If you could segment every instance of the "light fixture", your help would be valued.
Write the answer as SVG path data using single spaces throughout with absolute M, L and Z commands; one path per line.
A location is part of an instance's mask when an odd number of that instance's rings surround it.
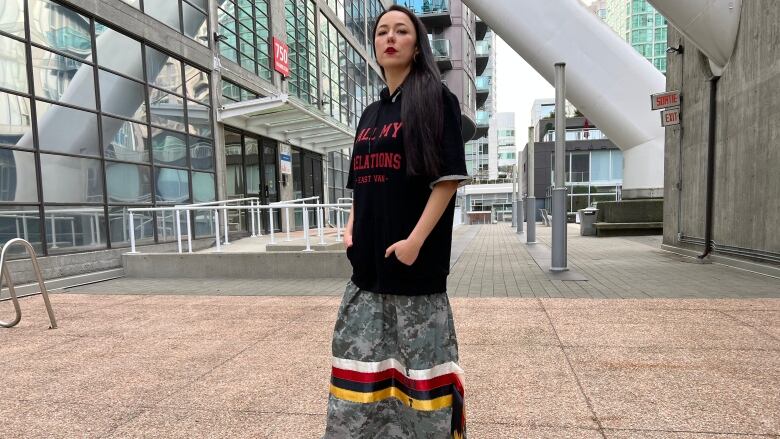
M 676 47 L 668 47 L 666 50 L 667 53 L 676 53 L 680 54 L 684 53 L 684 48 L 682 44 L 681 44 Z

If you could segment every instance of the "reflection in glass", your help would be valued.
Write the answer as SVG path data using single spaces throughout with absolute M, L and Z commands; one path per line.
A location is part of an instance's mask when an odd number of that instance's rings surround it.
M 158 202 L 173 203 L 180 203 L 187 202 L 189 198 L 189 176 L 188 171 L 175 169 L 155 167 L 156 189 L 156 199 Z
M 93 67 L 73 59 L 36 47 L 32 47 L 33 81 L 36 96 L 91 109 L 95 110 L 95 92 Z
M 153 127 L 151 139 L 154 162 L 160 164 L 183 167 L 187 165 L 185 136 L 186 135 Z
M 246 136 L 245 139 L 245 156 L 244 165 L 246 180 L 246 190 L 248 194 L 258 194 L 261 186 L 260 169 L 260 161 L 258 140 L 255 138 Z
M 109 228 L 111 236 L 112 247 L 130 246 L 130 242 L 129 207 L 109 207 Z M 148 244 L 154 242 L 154 218 L 152 212 L 133 212 L 133 225 L 136 244 Z
M 244 194 L 241 136 L 240 134 L 229 132 L 225 132 L 226 170 L 226 185 L 228 197 L 233 197 Z
M 151 123 L 163 127 L 180 131 L 185 131 L 184 116 L 184 103 L 181 97 L 149 87 L 149 99 Z
M 185 80 L 187 96 L 189 98 L 197 100 L 208 105 L 210 104 L 209 98 L 210 94 L 208 73 L 197 68 L 185 64 Z
M 21 238 L 26 240 L 31 243 L 38 254 L 41 254 L 40 214 L 37 206 L 0 206 L 0 245 L 4 244 L 8 241 L 15 238 Z M 7 256 L 16 257 L 27 257 L 25 250 L 20 247 L 10 247 Z
M 106 225 L 103 207 L 93 206 L 45 206 L 44 211 L 44 221 L 46 229 L 47 245 L 50 254 L 90 250 L 106 247 Z
M 85 60 L 91 57 L 92 50 L 89 19 L 64 6 L 48 0 L 29 0 L 30 27 L 31 41 L 64 52 L 68 55 Z
M 205 14 L 185 2 L 182 2 L 182 11 L 184 19 L 184 34 L 189 37 L 202 44 L 208 46 L 209 41 L 208 34 L 208 22 Z
M 27 80 L 25 46 L 22 42 L 0 35 L 0 87 L 23 92 L 28 92 Z
M 158 242 L 167 242 L 175 240 L 177 239 L 176 230 L 176 216 L 174 211 L 161 211 L 156 213 L 156 224 L 158 235 Z M 186 213 L 182 212 L 179 217 L 180 229 L 185 240 L 187 227 L 186 220 Z
M 109 158 L 127 161 L 138 161 L 149 162 L 148 130 L 147 126 L 110 117 L 103 116 L 103 138 L 104 157 Z M 116 133 L 112 137 L 109 133 Z
M 198 172 L 192 172 L 193 186 L 193 202 L 198 203 L 215 201 L 216 197 L 215 190 L 215 181 L 214 174 Z
M 211 140 L 191 136 L 189 140 L 191 161 L 191 165 L 193 169 L 214 171 L 214 148 Z
M 100 23 L 96 23 L 97 60 L 99 65 L 136 79 L 143 80 L 143 67 L 141 51 L 141 43 L 123 34 Z
M 171 57 L 164 53 L 147 46 L 146 49 L 147 81 L 151 84 L 183 96 L 181 62 Z
M 70 157 L 46 154 L 41 154 L 41 170 L 43 186 L 43 192 L 44 202 L 65 203 L 94 203 L 103 202 L 102 164 L 99 160 Z
M 0 148 L 0 201 L 19 202 L 29 202 L 38 203 L 37 186 L 37 180 L 31 176 L 36 176 L 34 154 L 31 152 L 16 151 Z
M 180 31 L 179 13 L 179 1 L 164 0 L 166 1 L 157 0 L 144 2 L 144 12 L 150 16 L 156 19 L 178 31 Z
M 276 142 L 265 139 L 264 141 L 263 150 L 264 184 L 268 202 L 279 201 L 277 190 L 277 175 L 276 171 L 277 151 Z
M 30 133 L 31 127 L 31 119 L 30 100 L 27 98 L 7 93 L 0 92 L 0 145 L 4 145 L 31 148 L 33 147 L 32 140 Z M 19 142 L 26 133 L 28 137 L 25 142 Z
M 187 102 L 188 128 L 189 133 L 200 136 L 209 137 L 211 136 L 210 108 L 204 105 L 188 100 Z
M 38 124 L 38 136 L 39 148 L 42 150 L 72 154 L 98 156 L 99 152 L 97 118 L 96 114 L 49 103 L 36 101 Z
M 0 31 L 17 36 L 21 38 L 25 38 L 24 25 L 24 5 L 23 0 L 4 0 L 2 11 L 0 11 Z
M 106 162 L 106 183 L 109 203 L 125 204 L 136 203 L 150 203 L 152 199 L 151 192 L 151 172 L 150 167 L 123 163 Z
M 146 113 L 146 106 L 144 100 L 144 86 L 139 83 L 99 69 L 99 77 L 101 104 L 101 108 L 103 112 L 109 113 L 134 119 L 141 121 L 145 121 Z

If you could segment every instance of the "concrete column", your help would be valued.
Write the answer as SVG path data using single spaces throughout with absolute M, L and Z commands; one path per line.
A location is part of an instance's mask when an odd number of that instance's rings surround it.
M 527 156 L 528 180 L 527 184 L 528 188 L 526 202 L 527 213 L 526 215 L 527 225 L 526 244 L 535 244 L 536 224 L 535 220 L 536 202 L 534 194 L 535 177 L 534 170 L 535 163 L 534 162 L 534 140 L 534 127 L 529 127 L 528 136 Z
M 209 1 L 209 31 L 210 44 L 213 60 L 210 75 L 210 90 L 212 98 L 212 104 L 214 140 L 214 153 L 216 178 L 216 200 L 227 200 L 226 161 L 224 131 L 224 126 L 221 122 L 217 122 L 217 114 L 218 110 L 222 104 L 222 79 L 221 66 L 219 60 L 219 51 L 218 44 L 211 38 L 218 28 L 218 2 L 214 1 Z
M 552 196 L 552 254 L 550 271 L 567 271 L 567 265 L 567 211 L 566 206 L 567 190 L 565 184 L 565 165 L 566 153 L 565 146 L 566 142 L 565 87 L 565 63 L 555 63 L 555 80 L 556 98 L 555 131 L 556 135 L 555 148 L 555 172 L 554 179 L 555 185 Z

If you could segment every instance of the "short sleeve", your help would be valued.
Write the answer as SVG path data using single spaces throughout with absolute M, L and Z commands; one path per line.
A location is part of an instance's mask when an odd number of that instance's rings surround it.
M 439 175 L 434 177 L 429 185 L 431 189 L 438 183 L 442 181 L 458 181 L 460 186 L 467 184 L 470 180 L 466 167 L 464 142 L 462 138 L 462 125 L 460 107 L 457 97 L 445 87 L 443 87 L 443 130 L 440 154 L 441 163 Z

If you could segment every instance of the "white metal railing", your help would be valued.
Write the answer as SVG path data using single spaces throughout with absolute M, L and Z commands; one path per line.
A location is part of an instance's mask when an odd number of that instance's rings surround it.
M 8 249 L 16 245 L 20 245 L 24 247 L 29 255 L 35 273 L 48 315 L 50 323 L 50 329 L 56 329 L 57 325 L 53 310 L 49 299 L 48 294 L 37 259 L 35 251 L 32 245 L 26 240 L 19 238 L 14 238 L 4 244 L 0 253 L 0 285 L 2 282 L 2 278 L 5 277 L 9 291 L 10 299 L 12 301 L 15 311 L 15 319 L 9 322 L 0 321 L 0 327 L 11 328 L 18 324 L 21 320 L 21 310 L 15 290 L 14 283 L 6 262 L 6 253 Z
M 269 226 L 270 244 L 276 244 L 274 220 L 275 211 L 285 210 L 287 221 L 287 241 L 291 241 L 289 222 L 289 211 L 302 210 L 304 238 L 306 245 L 305 251 L 311 251 L 311 242 L 309 216 L 310 209 L 314 209 L 316 213 L 316 227 L 319 244 L 325 244 L 324 236 L 325 220 L 328 209 L 337 212 L 337 239 L 341 240 L 342 225 L 341 216 L 352 208 L 351 198 L 349 203 L 307 203 L 307 201 L 318 201 L 320 197 L 311 197 L 304 199 L 276 202 L 262 206 L 256 198 L 251 198 L 218 202 L 150 208 L 136 208 L 128 209 L 128 230 L 130 238 L 131 253 L 136 253 L 134 214 L 148 212 L 171 212 L 175 218 L 175 230 L 178 253 L 183 253 L 181 222 L 181 212 L 185 213 L 186 232 L 188 253 L 192 253 L 191 211 L 213 211 L 215 244 L 217 253 L 222 251 L 222 245 L 229 245 L 227 215 L 229 211 L 246 211 L 251 221 L 251 228 L 252 236 L 263 236 L 259 233 L 263 211 L 267 211 Z M 228 203 L 249 201 L 250 205 L 228 205 Z M 222 219 L 224 235 L 220 229 L 220 211 Z
M 566 129 L 565 140 L 569 141 L 584 140 L 596 140 L 607 139 L 607 137 L 600 129 Z M 548 131 L 543 138 L 543 142 L 551 142 L 555 141 L 555 131 Z

